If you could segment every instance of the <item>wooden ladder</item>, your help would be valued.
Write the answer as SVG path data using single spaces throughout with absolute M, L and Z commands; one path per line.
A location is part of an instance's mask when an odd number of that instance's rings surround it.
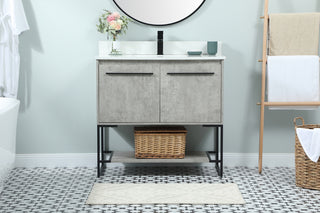
M 264 16 L 259 17 L 264 20 L 263 44 L 263 50 L 262 54 L 263 56 L 262 60 L 259 60 L 259 62 L 262 62 L 262 69 L 261 90 L 261 102 L 256 104 L 261 106 L 260 107 L 260 121 L 259 142 L 259 173 L 261 174 L 262 170 L 262 166 L 263 144 L 264 122 L 264 116 L 265 106 L 320 106 L 320 102 L 269 102 L 265 101 L 265 92 L 266 76 L 267 54 L 268 37 L 269 23 L 269 16 L 268 12 L 269 0 L 265 0 L 264 11 Z

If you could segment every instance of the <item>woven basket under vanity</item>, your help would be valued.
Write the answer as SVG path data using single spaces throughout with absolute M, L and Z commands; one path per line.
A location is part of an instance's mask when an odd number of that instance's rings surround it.
M 298 138 L 297 133 L 295 133 L 295 157 L 296 179 L 296 185 L 303 188 L 320 190 L 320 160 L 316 163 L 310 160 L 308 156 L 306 155 L 302 146 Z M 320 128 L 320 124 L 311 124 L 305 125 L 302 117 L 298 117 L 294 119 L 295 129 L 300 128 L 305 128 L 309 129 Z M 296 122 L 299 118 L 302 122 L 302 125 L 297 125 Z
M 135 134 L 134 132 L 135 140 L 135 158 L 149 158 L 156 159 L 154 158 L 163 159 L 180 159 L 185 157 L 185 152 L 186 136 L 187 130 L 183 127 L 179 126 L 173 127 L 166 127 L 160 126 L 162 127 L 135 127 Z

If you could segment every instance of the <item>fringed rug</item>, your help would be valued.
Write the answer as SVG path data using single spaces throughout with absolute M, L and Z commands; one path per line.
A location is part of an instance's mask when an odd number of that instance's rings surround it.
M 95 183 L 89 196 L 86 203 L 89 204 L 246 204 L 238 188 L 237 184 L 154 184 L 150 183 L 144 184 L 115 184 Z

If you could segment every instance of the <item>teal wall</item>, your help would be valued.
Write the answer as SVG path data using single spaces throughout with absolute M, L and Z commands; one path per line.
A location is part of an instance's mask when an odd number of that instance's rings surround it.
M 21 69 L 19 92 L 19 98 L 21 102 L 17 133 L 17 153 L 93 153 L 96 149 L 96 94 L 95 57 L 98 53 L 98 40 L 104 40 L 105 36 L 97 33 L 95 25 L 103 8 L 118 10 L 111 0 L 23 0 L 25 9 L 31 30 L 20 35 Z M 121 37 L 122 40 L 156 40 L 156 30 L 165 30 L 165 40 L 220 40 L 224 42 L 223 53 L 227 58 L 225 62 L 224 89 L 224 98 L 225 152 L 249 153 L 258 151 L 259 117 L 259 109 L 256 104 L 259 100 L 260 94 L 261 64 L 256 61 L 261 58 L 263 20 L 258 19 L 263 13 L 263 0 L 207 0 L 201 9 L 190 18 L 176 25 L 165 27 L 152 27 L 136 23 L 131 23 L 126 36 Z M 303 116 L 308 123 L 320 123 L 320 116 L 319 111 L 266 111 L 265 132 L 265 142 L 264 151 L 272 153 L 294 152 L 294 129 L 292 120 L 296 116 Z M 320 3 L 316 0 L 270 0 L 270 12 L 309 12 L 320 11 Z M 188 149 L 205 150 L 212 148 L 213 130 L 200 127 L 188 127 Z M 120 127 L 110 131 L 111 148 L 115 150 L 133 150 L 133 144 L 132 127 Z

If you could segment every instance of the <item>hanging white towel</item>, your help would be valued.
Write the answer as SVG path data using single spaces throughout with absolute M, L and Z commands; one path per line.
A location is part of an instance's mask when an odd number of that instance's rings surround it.
M 298 138 L 306 154 L 309 158 L 311 160 L 314 162 L 318 162 L 318 161 L 320 154 L 320 128 L 311 129 L 301 128 L 297 128 L 296 130 Z
M 28 30 L 29 28 L 24 11 L 22 0 L 1 0 L 0 3 L 0 63 L 0 96 L 15 98 L 17 97 L 19 76 L 20 63 L 19 48 L 19 35 L 24 31 Z
M 319 56 L 305 56 L 268 56 L 267 87 L 268 102 L 308 102 L 319 101 Z M 295 109 L 300 110 L 315 109 L 318 107 L 269 107 L 269 109 Z

